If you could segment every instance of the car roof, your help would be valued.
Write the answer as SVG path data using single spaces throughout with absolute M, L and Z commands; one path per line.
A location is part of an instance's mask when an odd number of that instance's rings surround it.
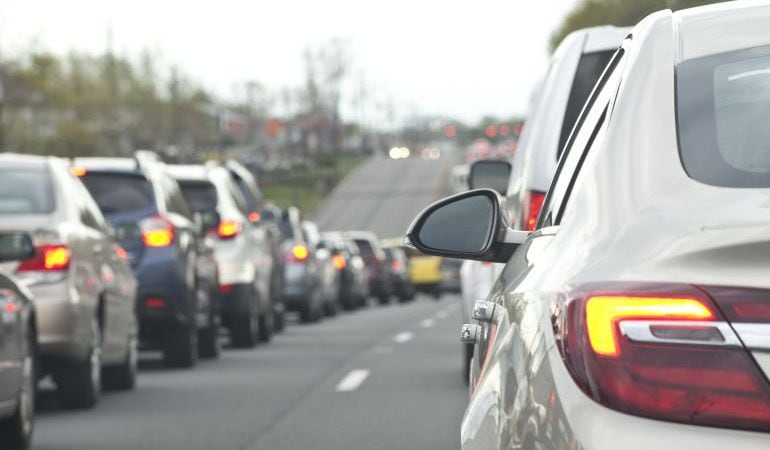
M 137 160 L 133 158 L 101 157 L 77 157 L 72 159 L 72 165 L 75 166 L 93 170 L 104 170 L 128 172 L 139 172 L 140 168 Z
M 177 180 L 196 181 L 209 181 L 209 168 L 202 165 L 176 165 L 172 164 L 166 166 L 169 174 Z
M 682 10 L 673 14 L 673 20 L 676 25 L 675 29 L 679 30 L 679 49 L 678 61 L 682 61 L 746 48 L 770 45 L 770 2 L 765 1 L 753 2 L 729 2 Z

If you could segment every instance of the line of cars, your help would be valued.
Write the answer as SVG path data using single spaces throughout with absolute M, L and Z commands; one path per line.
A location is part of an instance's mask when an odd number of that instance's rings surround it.
M 321 233 L 314 223 L 302 220 L 296 208 L 281 209 L 264 200 L 252 173 L 237 162 L 178 165 L 164 163 L 155 153 L 138 150 L 132 158 L 91 157 L 68 160 L 53 157 L 0 153 L 0 417 L 0 443 L 8 449 L 27 448 L 32 436 L 36 386 L 40 379 L 51 377 L 59 403 L 66 408 L 90 408 L 97 403 L 102 390 L 132 390 L 136 384 L 140 349 L 160 351 L 166 367 L 193 368 L 199 358 L 216 359 L 221 353 L 221 337 L 228 336 L 230 347 L 251 348 L 285 329 L 287 311 L 297 311 L 301 322 L 316 322 L 339 311 L 366 306 L 371 295 L 384 304 L 394 296 L 405 302 L 415 297 L 406 276 L 408 263 L 402 249 L 393 246 L 383 249 L 374 234 L 359 232 Z
M 486 295 L 474 303 L 461 330 L 461 341 L 474 347 L 469 369 L 471 396 L 461 427 L 462 449 L 639 449 L 644 448 L 765 449 L 770 428 L 770 393 L 768 250 L 770 163 L 765 120 L 768 116 L 770 77 L 770 2 L 738 1 L 679 11 L 662 11 L 649 16 L 623 36 L 571 124 L 545 131 L 558 146 L 520 144 L 513 168 L 486 170 L 487 180 L 475 189 L 438 201 L 419 214 L 406 234 L 408 243 L 425 254 L 504 264 Z M 554 96 L 546 81 L 526 126 L 533 144 L 536 133 L 564 120 L 551 114 Z M 559 161 L 543 174 L 548 182 L 541 199 L 529 194 L 517 172 L 531 173 L 534 160 Z M 557 50 L 548 78 L 558 73 L 558 61 L 577 40 L 572 35 Z

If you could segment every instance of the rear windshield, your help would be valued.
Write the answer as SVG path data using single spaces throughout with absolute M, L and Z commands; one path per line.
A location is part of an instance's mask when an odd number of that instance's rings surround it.
M 137 175 L 88 172 L 81 179 L 104 214 L 108 214 L 140 210 L 153 207 L 155 203 L 152 185 L 143 177 Z
M 180 186 L 183 192 L 183 193 L 194 212 L 215 211 L 217 207 L 218 198 L 216 188 L 212 183 L 206 182 L 196 182 L 180 181 Z
M 353 239 L 357 246 L 361 255 L 366 259 L 375 256 L 375 251 L 372 245 L 368 240 L 364 239 Z
M 726 53 L 690 60 L 679 64 L 677 68 L 677 113 L 681 160 L 688 175 L 697 181 L 717 186 L 747 188 L 766 188 L 770 187 L 770 103 L 770 47 L 759 47 L 752 49 Z
M 601 51 L 583 54 L 579 62 L 570 93 L 563 121 L 557 152 L 557 160 L 560 156 L 579 115 L 591 92 L 616 50 L 611 50 Z
M 0 214 L 6 215 L 13 214 L 40 214 L 49 213 L 54 210 L 55 203 L 50 174 L 44 165 L 17 165 L 11 164 L 0 167 Z

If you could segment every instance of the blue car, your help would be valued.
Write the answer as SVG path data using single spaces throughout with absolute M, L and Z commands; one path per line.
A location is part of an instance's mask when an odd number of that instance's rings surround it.
M 164 164 L 153 154 L 138 151 L 135 158 L 84 158 L 75 160 L 73 169 L 80 177 L 115 230 L 117 239 L 126 251 L 138 282 L 137 305 L 141 343 L 144 348 L 161 349 L 165 365 L 172 367 L 192 367 L 200 356 L 215 357 L 219 354 L 218 339 L 219 318 L 216 303 L 216 281 L 201 280 L 199 267 L 206 263 L 204 244 L 194 220 L 193 213 L 177 182 L 166 173 Z

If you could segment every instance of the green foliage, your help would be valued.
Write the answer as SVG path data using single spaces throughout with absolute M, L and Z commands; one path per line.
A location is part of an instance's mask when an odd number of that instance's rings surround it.
M 632 26 L 651 13 L 661 10 L 668 9 L 677 10 L 719 2 L 720 0 L 581 0 L 577 5 L 567 16 L 557 30 L 553 33 L 550 43 L 550 50 L 553 51 L 564 38 L 571 32 L 584 28 L 605 25 Z

